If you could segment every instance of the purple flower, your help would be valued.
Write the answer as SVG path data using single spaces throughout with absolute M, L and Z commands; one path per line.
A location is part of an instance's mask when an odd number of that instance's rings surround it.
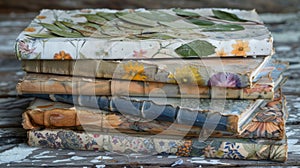
M 212 75 L 208 81 L 208 86 L 212 86 L 227 87 L 241 87 L 241 82 L 239 76 L 235 74 L 226 72 L 220 72 L 216 74 Z
M 19 47 L 19 51 L 23 54 L 30 54 L 34 52 L 35 48 L 29 49 L 28 43 L 27 45 L 24 41 L 20 41 L 18 45 Z

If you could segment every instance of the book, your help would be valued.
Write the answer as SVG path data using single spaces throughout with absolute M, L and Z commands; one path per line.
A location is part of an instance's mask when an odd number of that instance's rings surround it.
M 29 130 L 40 130 L 46 128 L 53 128 L 57 129 L 62 128 L 76 130 L 108 132 L 114 132 L 151 135 L 166 135 L 192 137 L 199 137 L 201 131 L 205 131 L 199 127 L 179 124 L 165 121 L 149 120 L 138 117 L 116 113 L 112 113 L 107 111 L 83 107 L 75 107 L 74 105 L 40 99 L 35 99 L 23 114 L 23 128 Z M 287 114 L 285 97 L 278 93 L 277 92 L 275 100 L 269 102 L 255 114 L 251 122 L 250 122 L 243 127 L 239 133 L 235 133 L 224 131 L 213 131 L 210 137 L 262 138 L 275 139 L 283 139 L 285 134 L 285 122 L 287 118 Z
M 200 142 L 198 139 L 185 139 L 168 136 L 143 136 L 139 135 L 113 134 L 98 132 L 89 132 L 58 129 L 44 129 L 42 130 L 32 130 L 28 131 L 28 144 L 31 146 L 53 148 L 62 148 L 80 150 L 108 151 L 120 154 L 126 154 L 124 155 L 133 154 L 154 155 L 165 154 L 183 156 L 193 156 L 211 158 L 241 159 L 246 160 L 268 160 L 282 162 L 287 161 L 287 142 L 286 138 L 282 140 L 252 139 L 217 138 L 210 138 Z
M 146 81 L 153 82 L 172 83 L 182 85 L 184 84 L 206 86 L 239 87 L 237 88 L 246 87 L 251 87 L 259 75 L 260 70 L 267 66 L 271 57 L 267 56 L 268 57 L 248 58 L 206 59 L 200 59 L 172 60 L 168 59 L 160 60 L 110 60 L 32 60 L 22 60 L 23 68 L 26 72 L 66 75 L 85 77 L 128 80 L 133 81 Z
M 45 74 L 27 73 L 25 77 L 17 85 L 17 90 L 19 94 L 63 94 L 86 95 L 102 95 L 133 96 L 142 96 L 165 97 L 190 98 L 216 98 L 239 99 L 255 99 L 259 98 L 264 99 L 272 99 L 277 86 L 279 86 L 282 81 L 282 72 L 287 68 L 287 64 L 273 60 L 258 74 L 262 74 L 256 82 L 254 82 L 253 87 L 239 88 L 235 88 L 231 87 L 227 88 L 192 85 L 182 84 L 182 85 L 166 83 L 152 82 L 140 81 L 112 80 L 83 77 L 66 76 Z
M 16 41 L 16 54 L 19 59 L 124 59 L 175 58 L 198 57 L 229 57 L 264 56 L 273 54 L 273 39 L 270 32 L 261 20 L 255 10 L 249 11 L 243 10 L 221 9 L 216 8 L 212 9 L 162 9 L 148 10 L 142 9 L 112 10 L 104 9 L 70 10 L 52 10 L 46 9 L 41 11 L 40 13 L 18 37 Z
M 79 107 L 87 107 L 134 116 L 146 119 L 155 119 L 159 121 L 166 121 L 186 125 L 211 128 L 212 130 L 225 131 L 236 133 L 240 132 L 242 127 L 251 121 L 254 116 L 259 109 L 259 107 L 263 107 L 266 103 L 264 99 L 248 100 L 201 99 L 185 98 L 170 98 L 148 97 L 135 97 L 113 96 L 98 96 L 66 95 L 56 94 L 52 95 L 40 94 L 36 94 L 32 95 L 26 95 L 60 102 L 72 104 Z

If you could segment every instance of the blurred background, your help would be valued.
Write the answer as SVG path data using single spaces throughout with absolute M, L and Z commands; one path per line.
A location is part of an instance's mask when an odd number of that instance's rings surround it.
M 256 9 L 260 13 L 277 13 L 298 12 L 300 8 L 300 0 L 249 0 L 245 1 L 237 0 L 53 0 L 49 1 L 43 0 L 0 0 L 0 9 L 1 13 L 14 12 L 34 12 L 44 8 L 53 9 L 66 9 L 89 8 L 110 8 L 114 9 L 133 8 L 172 8 L 176 7 L 185 8 L 192 8 L 215 7 L 235 8 L 246 9 Z

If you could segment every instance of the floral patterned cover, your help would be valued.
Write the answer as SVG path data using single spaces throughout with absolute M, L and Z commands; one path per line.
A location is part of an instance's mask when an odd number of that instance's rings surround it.
M 258 160 L 269 160 L 283 162 L 287 160 L 287 146 L 286 139 L 280 141 L 276 140 L 252 139 L 241 139 L 219 138 L 207 139 L 203 141 L 198 141 L 198 139 L 182 139 L 174 137 L 162 137 L 123 135 L 92 132 L 78 132 L 70 130 L 54 129 L 46 129 L 44 130 L 32 130 L 28 131 L 28 144 L 31 146 L 38 146 L 52 148 L 62 148 L 80 150 L 95 150 L 115 152 L 119 154 L 129 154 L 136 153 L 148 155 L 165 154 L 175 154 L 181 156 L 204 156 L 207 158 L 222 158 L 235 159 Z
M 49 10 L 47 9 L 42 11 L 18 37 L 16 45 L 16 54 L 19 59 L 57 59 L 61 60 L 72 59 L 135 59 L 168 58 L 207 57 L 257 56 L 258 55 L 265 56 L 273 54 L 273 40 L 271 34 L 263 24 L 255 10 L 250 11 L 226 9 L 165 9 L 149 10 L 141 9 L 116 11 L 118 10 L 98 9 L 89 9 L 65 11 L 61 10 Z
M 251 58 L 238 58 L 216 59 L 198 59 L 170 60 L 166 59 L 160 60 L 121 60 L 123 61 L 115 60 L 67 60 L 63 61 L 57 60 L 23 60 L 22 62 L 24 70 L 28 72 L 67 75 L 98 78 L 113 79 L 121 79 L 129 81 L 144 81 L 168 83 L 183 85 L 184 84 L 204 86 L 235 87 L 233 88 L 251 87 L 254 82 L 261 77 L 258 73 L 262 71 L 266 73 L 273 71 L 265 68 L 271 63 L 271 56 L 267 57 Z
M 274 98 L 274 91 L 282 79 L 281 74 L 288 66 L 284 63 L 272 60 L 269 65 L 264 68 L 264 71 L 259 73 L 257 81 L 254 83 L 252 88 L 229 88 L 214 87 L 212 88 L 204 86 L 181 84 L 183 85 L 154 82 L 136 81 L 115 80 L 99 79 L 67 76 L 31 73 L 27 73 L 21 82 L 18 83 L 17 90 L 19 94 L 64 94 L 87 95 L 97 95 L 142 96 L 168 97 L 187 98 L 216 98 L 239 99 L 255 99 L 259 98 L 266 99 L 270 99 Z M 209 81 L 213 84 L 220 84 L 216 78 L 216 75 Z M 229 81 L 228 84 L 234 85 L 234 81 Z

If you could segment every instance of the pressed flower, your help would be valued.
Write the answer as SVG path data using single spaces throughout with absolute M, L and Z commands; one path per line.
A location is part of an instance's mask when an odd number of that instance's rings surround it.
M 241 82 L 239 76 L 233 73 L 224 72 L 220 72 L 218 73 L 213 75 L 208 81 L 208 86 L 212 86 L 227 87 L 241 87 Z
M 245 131 L 241 134 L 246 135 L 251 135 L 255 137 L 270 137 L 270 135 L 274 135 L 280 133 L 281 128 L 274 122 L 252 122 L 246 127 Z
M 40 19 L 45 19 L 46 17 L 47 16 L 40 15 L 35 18 Z
M 209 145 L 204 149 L 204 153 L 205 157 L 216 157 L 216 151 L 214 147 L 211 147 L 211 145 Z
M 137 51 L 132 51 L 134 52 L 133 57 L 138 58 L 146 58 L 145 53 L 146 55 L 147 51 L 141 50 Z
M 55 53 L 54 55 L 54 59 L 61 60 L 72 59 L 71 55 L 70 54 L 65 52 L 66 51 L 60 51 L 59 53 Z
M 228 54 L 224 51 L 223 47 L 221 50 L 217 51 L 216 50 L 216 55 L 220 57 L 228 56 L 226 55 Z
M 20 41 L 18 44 L 18 49 L 21 53 L 22 54 L 30 54 L 34 52 L 35 48 L 30 49 L 28 43 L 27 45 L 24 41 Z
M 233 49 L 231 53 L 232 54 L 236 56 L 246 56 L 246 52 L 249 52 L 250 50 L 249 46 L 247 41 L 237 40 L 235 44 L 232 44 Z
M 26 27 L 24 31 L 27 32 L 35 32 L 37 30 L 33 27 L 27 27 L 27 29 Z
M 168 78 L 172 80 L 174 82 L 181 84 L 194 84 L 203 85 L 204 83 L 204 82 L 200 74 L 199 73 L 198 68 L 193 66 L 185 66 L 181 68 L 177 68 L 174 73 L 169 74 Z
M 143 80 L 147 79 L 147 76 L 145 75 L 144 66 L 143 64 L 139 64 L 138 62 L 129 62 L 125 64 L 124 63 L 123 68 L 125 72 L 125 75 L 121 78 L 123 79 L 136 80 L 140 80 L 145 81 Z

